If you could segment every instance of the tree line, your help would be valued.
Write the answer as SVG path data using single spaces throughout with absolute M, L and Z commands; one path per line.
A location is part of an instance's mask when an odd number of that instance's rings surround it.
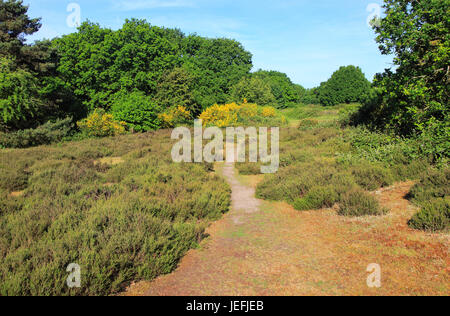
M 195 34 L 187 35 L 179 30 L 154 26 L 145 20 L 127 19 L 120 30 L 112 30 L 88 21 L 84 22 L 76 32 L 52 40 L 38 41 L 32 44 L 26 43 L 26 36 L 37 32 L 41 26 L 40 19 L 30 18 L 21 0 L 0 0 L 0 132 L 17 132 L 38 138 L 50 131 L 56 135 L 62 122 L 77 122 L 93 112 L 101 110 L 126 123 L 136 131 L 144 131 L 161 127 L 160 115 L 180 106 L 195 117 L 212 104 L 247 101 L 261 105 L 272 105 L 280 109 L 302 103 L 332 106 L 342 103 L 362 103 L 362 108 L 350 118 L 353 125 L 364 124 L 373 129 L 406 137 L 423 137 L 429 141 L 429 151 L 440 156 L 449 156 L 449 121 L 450 45 L 450 3 L 444 0 L 384 0 L 385 16 L 373 25 L 381 53 L 394 55 L 395 68 L 376 75 L 373 82 L 368 81 L 358 66 L 341 67 L 325 82 L 313 89 L 306 89 L 292 82 L 285 73 L 261 70 L 252 73 L 252 55 L 238 41 L 222 38 L 206 38 Z
M 112 30 L 88 21 L 84 22 L 76 32 L 51 40 L 39 41 L 32 44 L 26 43 L 26 36 L 37 32 L 41 26 L 40 19 L 31 19 L 27 14 L 27 7 L 17 0 L 2 1 L 0 3 L 0 91 L 1 127 L 2 131 L 14 131 L 38 127 L 48 121 L 69 116 L 75 121 L 82 119 L 89 113 L 97 109 L 102 109 L 124 120 L 137 115 L 146 115 L 147 124 L 137 124 L 138 131 L 158 128 L 157 115 L 176 105 L 185 107 L 194 115 L 198 115 L 203 109 L 216 103 L 225 103 L 231 101 L 243 101 L 244 97 L 250 102 L 255 102 L 283 107 L 290 103 L 298 103 L 304 90 L 301 86 L 293 84 L 285 73 L 261 71 L 251 75 L 252 56 L 238 41 L 222 38 L 205 38 L 195 34 L 186 35 L 179 30 L 154 26 L 145 20 L 127 19 L 120 30 Z M 137 109 L 144 110 L 141 114 L 134 113 Z

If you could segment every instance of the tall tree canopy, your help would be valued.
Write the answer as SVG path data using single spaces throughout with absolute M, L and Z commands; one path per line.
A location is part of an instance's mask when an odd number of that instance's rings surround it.
M 233 87 L 232 92 L 232 99 L 237 102 L 241 102 L 245 99 L 249 102 L 258 104 L 263 106 L 268 105 L 272 105 L 276 104 L 276 99 L 272 92 L 271 88 L 269 83 L 261 78 L 256 76 L 248 76 L 243 78 Z
M 230 96 L 231 88 L 247 75 L 253 66 L 252 63 L 252 54 L 244 49 L 242 45 L 237 41 L 223 38 L 215 39 L 204 38 L 196 35 L 192 35 L 185 38 L 183 42 L 183 63 L 188 71 L 192 73 L 196 79 L 195 92 L 195 97 L 203 108 L 207 107 L 215 103 L 224 103 L 228 101 Z
M 340 69 L 335 72 L 327 82 L 322 83 L 318 90 L 318 99 L 321 104 L 327 106 L 333 106 L 342 103 L 361 102 L 365 100 L 370 91 L 370 83 L 366 78 L 359 67 L 351 66 L 340 67 Z
M 113 104 L 117 93 L 121 92 L 142 91 L 149 95 L 155 94 L 158 82 L 165 70 L 174 68 L 178 63 L 181 55 L 179 44 L 182 35 L 179 31 L 155 27 L 143 20 L 127 20 L 121 29 L 117 31 L 102 28 L 97 24 L 85 22 L 80 26 L 78 32 L 67 35 L 55 41 L 55 45 L 61 56 L 60 64 L 58 69 L 61 74 L 74 90 L 75 94 L 82 100 L 89 110 L 99 107 L 107 109 Z
M 0 0 L 0 57 L 7 58 L 14 58 L 15 62 L 20 66 L 29 65 L 30 46 L 26 44 L 26 35 L 32 35 L 40 29 L 41 25 L 39 18 L 32 19 L 27 16 L 28 6 L 23 6 L 23 1 L 11 0 Z
M 41 26 L 40 19 L 31 19 L 27 14 L 28 7 L 23 5 L 23 1 L 11 0 L 6 1 L 0 0 L 0 122 L 3 129 L 12 130 L 37 126 L 49 118 L 68 115 L 77 112 L 82 115 L 75 107 L 77 103 L 71 98 L 71 93 L 62 80 L 57 76 L 56 69 L 59 57 L 49 41 L 42 41 L 31 44 L 26 44 L 26 35 L 30 35 L 38 31 Z
M 259 70 L 252 75 L 259 78 L 268 83 L 274 96 L 276 100 L 276 104 L 278 108 L 286 108 L 290 104 L 295 103 L 299 103 L 305 92 L 305 89 L 299 85 L 293 84 L 289 77 L 284 73 L 276 71 L 269 71 Z
M 395 70 L 388 69 L 383 73 L 376 76 L 374 83 L 375 90 L 373 96 L 364 106 L 356 118 L 356 122 L 366 123 L 380 129 L 392 130 L 401 135 L 410 135 L 424 133 L 429 133 L 441 138 L 446 145 L 448 156 L 450 134 L 449 101 L 450 85 L 450 2 L 446 0 L 384 0 L 385 17 L 373 27 L 378 35 L 376 39 L 383 54 L 394 54 Z
M 167 77 L 162 76 L 181 66 L 193 78 L 192 93 L 195 102 L 205 107 L 217 102 L 225 102 L 228 98 L 231 86 L 239 81 L 252 67 L 251 54 L 244 50 L 241 44 L 235 41 L 226 39 L 209 39 L 194 35 L 186 37 L 180 30 L 156 27 L 144 20 L 131 19 L 126 21 L 122 28 L 116 31 L 102 28 L 97 24 L 86 22 L 81 25 L 78 32 L 64 36 L 54 42 L 61 56 L 59 71 L 74 89 L 75 93 L 90 110 L 100 106 L 107 110 L 114 101 L 118 93 L 140 91 L 146 95 L 155 97 L 158 91 L 158 84 L 167 88 Z M 172 75 L 172 84 L 176 81 Z M 183 75 L 180 71 L 175 75 Z

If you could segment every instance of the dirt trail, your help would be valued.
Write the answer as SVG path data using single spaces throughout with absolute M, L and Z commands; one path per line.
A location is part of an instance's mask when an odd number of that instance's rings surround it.
M 416 211 L 404 198 L 412 183 L 403 183 L 376 193 L 383 205 L 392 209 L 391 214 L 383 217 L 367 217 L 359 219 L 350 219 L 338 216 L 334 210 L 298 212 L 285 203 L 267 202 L 255 198 L 255 187 L 260 177 L 240 177 L 231 163 L 217 167 L 232 187 L 232 210 L 220 220 L 212 224 L 207 232 L 211 236 L 201 244 L 200 248 L 189 251 L 175 272 L 158 278 L 152 282 L 142 282 L 132 285 L 124 295 L 222 296 L 309 295 L 448 295 L 450 275 L 448 251 L 449 241 L 448 235 L 432 235 L 411 230 L 406 226 L 406 220 Z M 368 288 L 366 281 L 368 276 L 367 265 L 378 262 L 382 270 L 382 288 Z

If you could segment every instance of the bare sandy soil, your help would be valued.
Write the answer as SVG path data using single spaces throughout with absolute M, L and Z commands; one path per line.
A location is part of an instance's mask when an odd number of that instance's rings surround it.
M 325 295 L 449 295 L 450 276 L 449 259 L 450 237 L 444 234 L 430 234 L 412 230 L 407 225 L 407 220 L 417 210 L 404 198 L 413 183 L 399 183 L 389 188 L 374 193 L 383 205 L 391 209 L 390 214 L 382 217 L 367 217 L 355 219 L 338 216 L 333 209 L 300 213 L 285 203 L 263 201 L 255 198 L 255 186 L 261 178 L 256 176 L 239 176 L 231 163 L 217 166 L 218 171 L 226 178 L 232 188 L 232 210 L 208 229 L 210 237 L 203 242 L 198 249 L 192 250 L 184 257 L 176 271 L 151 282 L 140 282 L 132 285 L 123 295 L 178 296 L 206 296 Z M 382 283 L 381 288 L 369 288 L 366 281 L 369 274 L 366 270 L 371 262 L 381 265 Z

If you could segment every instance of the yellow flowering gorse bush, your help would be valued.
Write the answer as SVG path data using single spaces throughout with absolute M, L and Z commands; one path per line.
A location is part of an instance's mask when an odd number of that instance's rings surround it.
M 261 114 L 262 116 L 267 118 L 268 117 L 276 117 L 276 112 L 275 108 L 269 106 L 262 108 Z
M 185 107 L 183 106 L 180 106 L 173 108 L 166 112 L 162 113 L 158 116 L 161 121 L 162 127 L 165 128 L 169 128 L 174 127 L 178 124 L 187 123 L 193 119 L 191 112 Z
M 85 119 L 76 123 L 82 132 L 89 136 L 96 137 L 114 136 L 124 134 L 126 133 L 126 122 L 121 122 L 115 121 L 113 115 L 107 113 L 101 109 L 97 109 L 92 113 Z
M 258 106 L 255 104 L 250 104 L 245 101 L 239 105 L 234 102 L 229 104 L 221 105 L 216 104 L 206 109 L 199 117 L 203 122 L 204 126 L 216 126 L 221 127 L 234 126 L 239 122 L 244 119 L 252 118 L 258 115 Z

